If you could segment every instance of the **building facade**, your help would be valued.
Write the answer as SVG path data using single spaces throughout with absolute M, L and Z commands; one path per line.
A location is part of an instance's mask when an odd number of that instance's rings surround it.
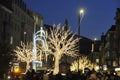
M 117 8 L 115 19 L 116 23 L 116 47 L 117 53 L 117 57 L 118 61 L 117 59 L 118 63 L 118 67 L 120 64 L 120 8 Z
M 105 53 L 106 58 L 106 62 L 107 66 L 111 68 L 117 66 L 116 57 L 117 57 L 116 46 L 116 34 L 115 36 L 116 32 L 116 27 L 114 24 L 108 31 L 106 35 L 106 46 L 105 44 L 106 52 L 105 51 L 106 55 Z
M 41 29 L 36 27 L 36 26 L 41 27 L 39 26 L 43 26 L 43 17 L 39 14 L 35 14 L 35 12 L 27 8 L 27 7 L 26 3 L 22 0 L 0 0 L 0 44 L 2 44 L 8 46 L 9 46 L 11 52 L 13 53 L 13 50 L 17 47 L 15 46 L 19 46 L 23 43 L 27 44 L 28 43 L 33 42 L 33 36 L 34 30 L 38 30 Z M 9 64 L 13 66 L 12 68 L 11 66 L 11 68 L 13 72 L 13 68 L 16 66 L 15 64 L 17 64 L 17 66 L 17 68 L 19 64 L 17 63 L 16 63 L 17 61 L 16 59 L 12 61 L 13 62 Z M 38 17 L 38 21 L 35 25 L 35 20 L 34 16 L 40 16 Z
M 101 53 L 101 57 L 102 55 L 101 59 L 101 63 L 102 65 L 106 65 L 109 69 L 113 69 L 117 67 L 119 67 L 120 61 L 120 8 L 117 8 L 115 19 L 115 23 L 116 21 L 115 25 L 112 25 L 110 29 L 109 28 L 107 32 L 104 36 L 102 33 L 101 39 L 101 43 L 102 41 L 100 49 Z
M 0 42 L 3 43 L 9 42 L 10 45 L 10 39 L 9 34 L 10 36 L 11 29 L 9 29 L 9 27 L 11 24 L 11 18 L 13 11 L 12 9 L 5 6 L 4 3 L 0 2 L 1 3 L 0 6 L 0 28 L 1 26 L 0 33 Z
M 1 16 L 0 20 L 0 24 L 2 29 L 0 31 L 0 42 L 3 43 L 3 41 L 7 43 L 8 44 L 10 44 L 13 49 L 17 46 L 21 44 L 22 43 L 32 42 L 33 40 L 33 38 L 34 26 L 35 28 L 34 23 L 35 21 L 34 16 L 37 16 L 35 15 L 39 16 L 39 20 L 37 24 L 39 24 L 39 26 L 42 26 L 43 24 L 43 17 L 39 14 L 32 14 L 36 12 L 34 12 L 27 8 L 26 2 L 25 4 L 23 0 L 1 0 L 0 3 L 0 16 Z

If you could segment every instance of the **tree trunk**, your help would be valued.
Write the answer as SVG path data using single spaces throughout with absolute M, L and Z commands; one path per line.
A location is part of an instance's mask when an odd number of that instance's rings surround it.
M 54 75 L 58 74 L 59 70 L 59 62 L 60 56 L 56 55 L 58 56 L 55 56 L 55 62 L 54 66 L 53 75 Z
M 42 51 L 40 51 L 40 61 L 42 61 Z
M 30 66 L 29 65 L 30 62 L 26 62 L 26 68 L 25 73 L 28 71 Z

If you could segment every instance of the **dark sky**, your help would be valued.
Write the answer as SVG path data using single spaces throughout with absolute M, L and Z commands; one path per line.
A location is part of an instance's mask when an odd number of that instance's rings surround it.
M 85 12 L 83 19 L 81 23 L 81 35 L 86 37 L 92 39 L 95 37 L 97 37 L 99 40 L 102 32 L 106 33 L 106 32 L 111 26 L 115 24 L 114 15 L 115 17 L 116 12 L 116 8 L 120 7 L 120 0 L 24 0 L 29 8 L 41 14 L 44 18 L 44 24 L 48 24 L 51 25 L 56 24 L 61 24 L 62 27 L 66 18 L 67 20 L 68 18 L 69 26 L 70 26 L 72 31 L 77 33 L 78 21 L 78 11 L 81 7 L 82 8 L 86 11 Z

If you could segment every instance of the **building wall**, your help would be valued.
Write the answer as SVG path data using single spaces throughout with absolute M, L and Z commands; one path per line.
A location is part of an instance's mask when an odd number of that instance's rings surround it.
M 15 48 L 15 47 L 20 45 L 21 43 L 25 43 L 32 42 L 33 40 L 34 24 L 35 20 L 34 20 L 33 16 L 37 15 L 36 14 L 32 15 L 34 14 L 31 14 L 30 9 L 29 10 L 23 0 L 2 0 L 4 1 L 0 1 L 1 5 L 0 3 L 0 27 L 1 25 L 0 33 L 1 37 L 0 35 L 0 42 L 2 43 L 3 41 L 9 43 L 11 46 L 11 48 Z M 42 22 L 40 23 L 39 23 L 42 27 L 43 23 L 43 17 L 39 14 L 37 14 L 39 17 L 39 22 Z
M 17 5 L 18 4 L 13 3 L 13 7 L 12 5 L 14 12 L 12 16 L 12 21 L 11 19 L 12 23 L 12 26 L 14 30 L 13 34 L 14 38 L 13 41 L 14 43 L 12 44 L 16 45 L 20 45 L 20 42 L 24 42 L 25 43 L 33 41 L 32 40 L 33 35 L 34 23 L 34 19 L 30 16 L 29 15 L 27 12 L 28 11 L 25 11 Z
M 111 26 L 110 30 L 109 28 L 106 34 L 103 36 L 102 34 L 101 41 L 102 41 L 101 48 L 101 53 L 103 57 L 102 56 L 101 61 L 102 65 L 107 65 L 107 67 L 112 68 L 118 67 L 120 63 L 120 8 L 117 8 L 116 12 L 115 21 L 116 22 L 115 25 Z
M 25 43 L 26 44 L 30 42 L 33 42 L 33 38 L 34 28 L 36 25 L 34 26 L 35 21 L 33 17 L 33 16 L 37 16 L 35 15 L 39 16 L 39 22 L 38 22 L 40 25 L 41 27 L 43 24 L 43 17 L 39 14 L 31 14 L 30 10 L 31 11 L 31 10 L 27 8 L 27 7 L 23 0 L 0 0 L 0 43 L 4 43 L 11 48 L 11 51 L 12 53 L 14 48 L 15 50 L 16 46 L 20 46 L 22 42 L 23 43 Z M 15 61 L 16 63 L 16 59 L 14 61 L 13 59 L 13 63 Z M 35 11 L 32 12 L 33 13 Z
M 117 66 L 116 62 L 115 58 L 116 60 L 116 45 L 115 47 L 116 43 L 115 45 L 116 38 L 115 33 L 117 31 L 109 31 L 106 37 L 106 46 L 105 47 L 107 50 L 105 54 L 107 63 L 106 61 L 106 63 L 109 67 L 113 67 Z
M 29 11 L 30 15 L 35 19 L 34 31 L 36 32 L 42 28 L 39 27 L 43 27 L 44 30 L 43 21 L 43 17 L 38 13 L 31 11 Z
M 115 19 L 116 23 L 116 43 L 117 55 L 117 60 L 118 58 L 117 62 L 118 60 L 118 65 L 120 65 L 120 8 L 117 8 Z
M 0 5 L 0 29 L 1 27 L 0 32 L 0 42 L 3 43 L 8 43 L 9 46 L 10 42 L 10 35 L 11 29 L 9 29 L 11 24 L 11 19 L 10 21 L 11 17 L 13 11 L 8 8 L 5 6 L 1 4 Z

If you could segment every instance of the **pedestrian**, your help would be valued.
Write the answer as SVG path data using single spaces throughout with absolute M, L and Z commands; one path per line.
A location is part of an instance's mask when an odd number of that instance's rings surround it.
M 31 75 L 32 75 L 30 70 L 29 69 L 26 73 L 26 80 L 31 80 Z

